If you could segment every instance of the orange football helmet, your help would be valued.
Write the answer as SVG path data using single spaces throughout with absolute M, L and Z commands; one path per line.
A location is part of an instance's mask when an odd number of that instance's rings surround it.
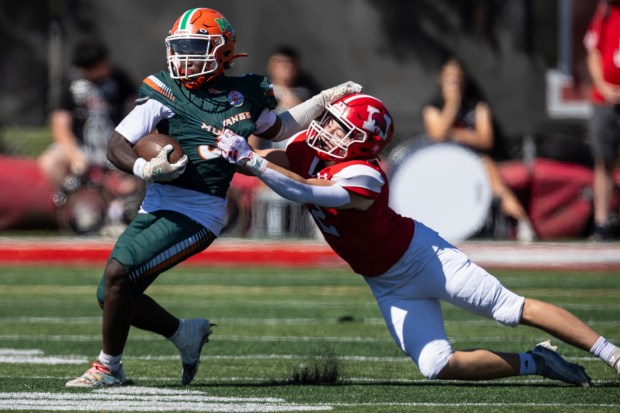
M 235 55 L 236 36 L 233 27 L 221 13 L 215 10 L 207 8 L 194 8 L 185 12 L 177 19 L 165 40 L 167 52 L 167 61 L 170 74 L 173 79 L 180 79 L 184 86 L 190 89 L 200 88 L 204 83 L 219 75 L 231 66 L 233 60 L 238 57 L 245 56 L 245 54 Z

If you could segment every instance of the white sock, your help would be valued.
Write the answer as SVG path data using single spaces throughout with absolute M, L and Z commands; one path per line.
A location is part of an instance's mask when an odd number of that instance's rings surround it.
M 167 339 L 171 341 L 178 347 L 182 344 L 183 344 L 183 339 L 185 338 L 185 334 L 183 334 L 185 321 L 183 319 L 179 319 L 179 326 L 178 328 L 172 336 Z
M 617 347 L 611 343 L 607 341 L 604 337 L 600 336 L 596 342 L 590 350 L 592 354 L 602 359 L 603 361 L 608 362 L 611 357 L 617 349 Z
M 122 354 L 115 356 L 108 355 L 101 351 L 97 359 L 102 364 L 107 367 L 112 371 L 118 371 L 121 366 Z
M 522 376 L 528 375 L 532 375 L 536 374 L 537 368 L 536 363 L 531 353 L 522 352 L 518 353 L 520 361 L 520 368 L 519 375 Z

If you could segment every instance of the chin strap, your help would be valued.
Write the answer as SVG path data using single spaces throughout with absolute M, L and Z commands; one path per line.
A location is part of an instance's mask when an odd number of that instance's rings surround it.
M 238 53 L 240 54 L 233 55 L 233 57 L 229 60 L 229 64 L 233 62 L 233 60 L 234 60 L 241 57 L 246 57 L 249 55 L 246 53 Z
M 193 90 L 201 88 L 205 83 L 210 81 L 220 75 L 224 73 L 225 70 L 231 68 L 234 63 L 235 59 L 243 57 L 247 57 L 249 55 L 246 53 L 241 53 L 232 56 L 229 61 L 225 63 L 225 67 L 221 70 L 216 71 L 208 77 L 204 76 L 199 77 L 195 80 L 190 82 L 191 81 L 186 81 L 180 80 L 187 89 Z

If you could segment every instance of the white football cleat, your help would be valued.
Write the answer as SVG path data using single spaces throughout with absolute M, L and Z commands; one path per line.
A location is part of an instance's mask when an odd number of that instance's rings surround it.
M 64 385 L 67 387 L 95 388 L 120 386 L 130 384 L 130 381 L 126 379 L 122 366 L 118 371 L 112 372 L 106 365 L 101 364 L 98 360 L 92 363 L 92 367 L 86 371 L 83 375 L 75 379 L 69 381 Z
M 197 372 L 200 361 L 200 356 L 203 346 L 209 341 L 209 337 L 212 332 L 211 328 L 212 324 L 207 319 L 190 319 L 188 320 L 181 320 L 182 324 L 180 334 L 180 344 L 175 344 L 181 353 L 182 369 L 182 384 L 187 385 L 193 380 Z

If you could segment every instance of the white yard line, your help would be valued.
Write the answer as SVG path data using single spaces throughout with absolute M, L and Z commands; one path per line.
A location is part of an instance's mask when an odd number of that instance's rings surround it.
M 3 409 L 29 411 L 67 411 L 71 410 L 86 411 L 147 412 L 157 411 L 162 412 L 175 411 L 192 412 L 299 412 L 333 410 L 328 404 L 303 404 L 291 403 L 281 398 L 237 397 L 222 397 L 210 396 L 200 391 L 165 389 L 147 387 L 131 386 L 119 388 L 97 390 L 86 393 L 13 392 L 0 393 L 0 405 Z
M 405 402 L 353 403 L 320 403 L 304 404 L 292 403 L 280 398 L 258 398 L 214 397 L 199 391 L 153 388 L 136 386 L 92 391 L 87 393 L 12 392 L 0 393 L 0 404 L 4 409 L 20 411 L 64 411 L 75 410 L 79 411 L 150 412 L 154 411 L 165 412 L 181 411 L 188 412 L 289 412 L 324 411 L 331 410 L 335 407 L 371 407 L 379 409 L 383 407 L 430 407 L 459 408 L 464 407 L 505 408 L 567 407 L 574 408 L 616 408 L 619 404 L 571 403 L 533 403 L 529 402 L 511 403 L 501 403 Z

